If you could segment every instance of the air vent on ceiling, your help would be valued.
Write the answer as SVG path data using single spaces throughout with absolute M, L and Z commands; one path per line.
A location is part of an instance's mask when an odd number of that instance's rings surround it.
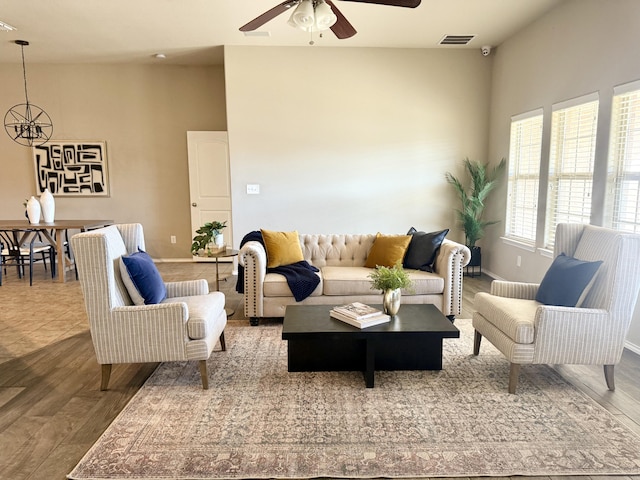
M 270 37 L 270 31 L 247 31 L 243 32 L 245 36 L 250 37 Z
M 16 30 L 16 28 L 12 26 L 1 21 L 0 22 L 0 31 L 12 31 Z
M 440 45 L 467 45 L 470 41 L 474 39 L 476 35 L 445 35 L 439 42 Z

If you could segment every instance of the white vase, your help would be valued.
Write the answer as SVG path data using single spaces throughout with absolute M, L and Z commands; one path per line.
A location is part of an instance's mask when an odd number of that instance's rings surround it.
M 49 189 L 45 189 L 45 191 L 41 194 L 40 198 L 40 202 L 42 210 L 43 219 L 45 223 L 50 223 L 54 222 L 55 212 L 55 202 L 54 198 Z
M 217 234 L 214 238 L 215 244 L 217 247 L 221 247 L 224 246 L 224 239 L 223 234 Z
M 30 224 L 39 224 L 40 220 L 41 210 L 41 206 L 38 200 L 32 195 L 27 202 L 27 214 Z

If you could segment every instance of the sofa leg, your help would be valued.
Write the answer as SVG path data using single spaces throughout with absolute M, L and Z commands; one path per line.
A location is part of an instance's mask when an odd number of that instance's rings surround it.
M 259 321 L 258 317 L 250 317 L 250 325 L 253 326 L 258 326 L 259 322 Z
M 200 360 L 199 362 L 199 366 L 201 377 L 203 389 L 206 390 L 208 389 L 208 377 L 206 360 Z
M 511 362 L 510 367 L 509 381 L 508 390 L 509 394 L 515 394 L 518 382 L 519 373 L 520 369 L 520 364 L 512 363 Z
M 447 315 L 447 319 L 453 324 L 455 321 L 455 315 Z
M 224 351 L 226 351 L 226 345 L 224 331 L 223 331 L 220 336 L 219 338 L 221 346 L 221 350 Z
M 482 337 L 482 335 L 476 330 L 474 330 L 474 342 L 473 353 L 476 357 L 479 354 Z
M 610 391 L 615 391 L 614 372 L 614 365 L 604 365 L 604 373 L 607 386 Z
M 102 370 L 101 374 L 102 374 L 100 390 L 105 392 L 108 388 L 109 381 L 112 368 L 112 364 L 102 364 L 101 369 Z

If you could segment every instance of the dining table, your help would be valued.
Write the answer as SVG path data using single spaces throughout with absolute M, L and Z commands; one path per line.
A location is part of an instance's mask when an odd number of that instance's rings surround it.
M 19 243 L 22 244 L 29 241 L 32 235 L 40 234 L 49 242 L 53 245 L 56 251 L 56 259 L 57 266 L 56 273 L 58 282 L 66 282 L 66 268 L 73 265 L 73 260 L 64 252 L 66 233 L 69 230 L 75 230 L 86 231 L 99 228 L 113 224 L 113 220 L 98 220 L 94 219 L 76 220 L 56 220 L 53 222 L 42 222 L 34 224 L 25 219 L 23 220 L 0 220 L 0 230 L 9 230 L 23 232 L 19 238 Z

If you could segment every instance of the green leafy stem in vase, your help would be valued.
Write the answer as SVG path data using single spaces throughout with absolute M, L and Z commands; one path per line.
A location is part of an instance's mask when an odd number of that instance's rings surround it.
M 412 287 L 413 284 L 407 272 L 403 268 L 401 264 L 397 262 L 393 267 L 377 266 L 373 272 L 368 275 L 371 280 L 371 289 L 384 291 L 393 290 L 400 288 L 408 289 Z
M 223 229 L 226 228 L 226 221 L 222 222 L 215 221 L 211 222 L 207 222 L 196 231 L 197 235 L 193 237 L 193 242 L 191 248 L 191 253 L 198 256 L 198 252 L 202 250 L 206 251 L 210 249 L 209 245 L 210 245 L 215 236 L 221 234 Z

